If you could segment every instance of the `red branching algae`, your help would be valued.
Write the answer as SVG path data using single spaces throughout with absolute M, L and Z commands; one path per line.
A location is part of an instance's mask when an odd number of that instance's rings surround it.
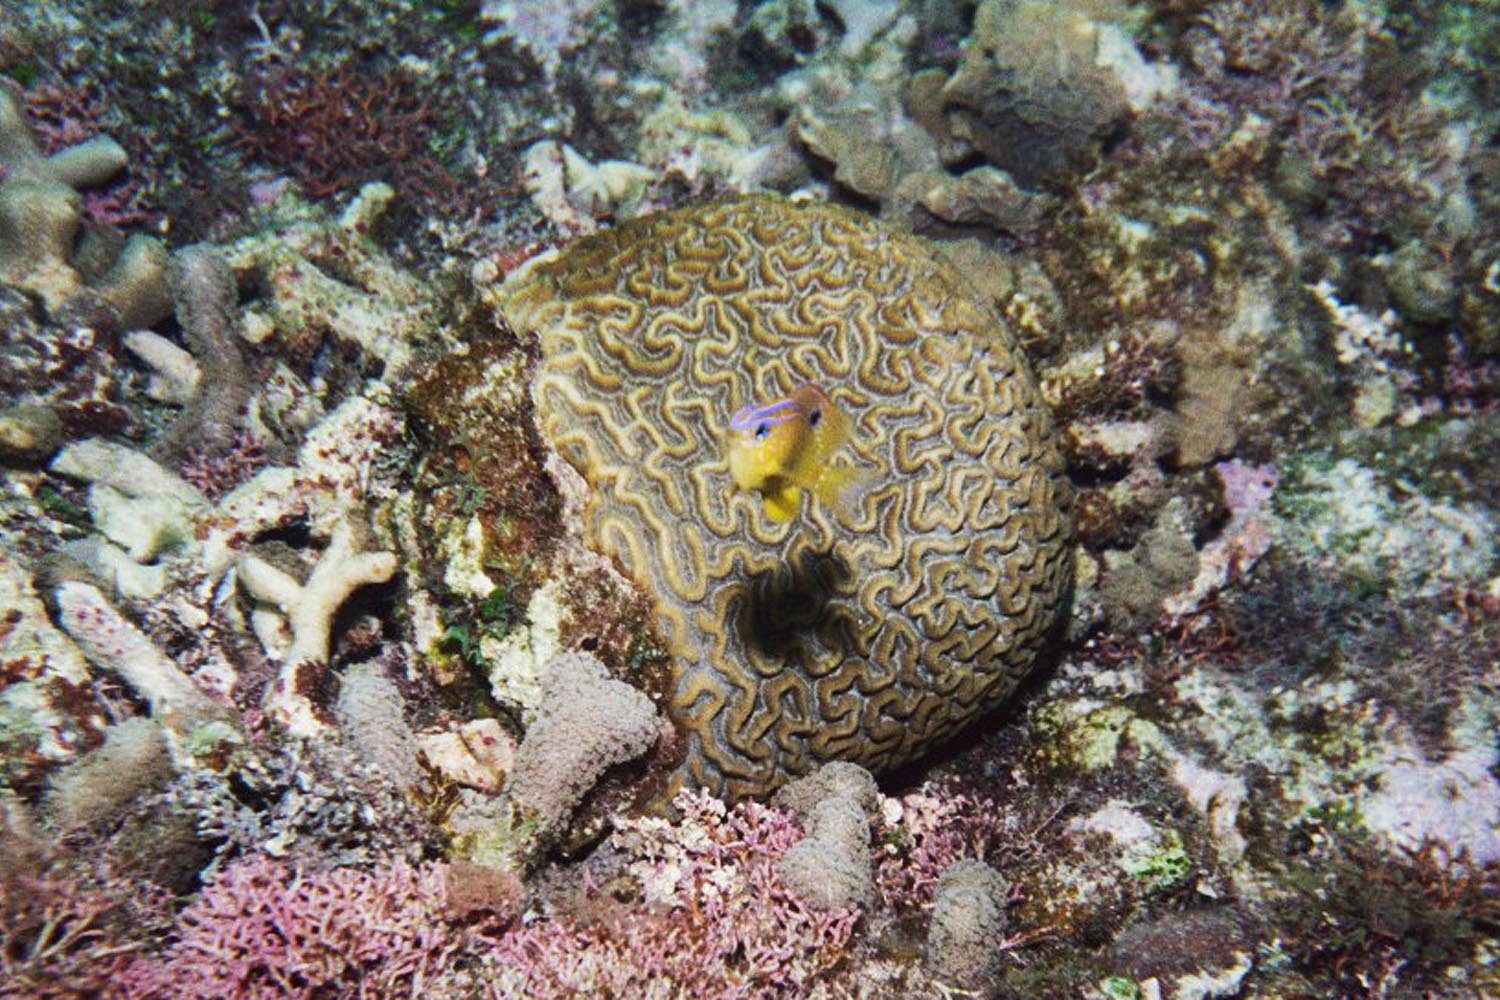
M 155 933 L 127 945 L 135 904 L 128 883 L 112 883 L 108 893 L 67 884 L 57 892 L 0 895 L 0 937 L 8 974 L 37 973 L 16 983 L 53 980 L 100 985 L 98 993 L 22 992 L 16 997 L 104 995 L 130 1000 L 205 1000 L 230 996 L 247 1000 L 485 996 L 491 1000 L 632 997 L 656 1000 L 771 1000 L 842 995 L 871 952 L 854 940 L 862 910 L 814 908 L 794 895 L 778 874 L 778 862 L 804 835 L 792 812 L 747 801 L 731 807 L 705 793 L 685 792 L 674 803 L 681 818 L 623 817 L 594 858 L 534 892 L 524 922 L 507 927 L 523 906 L 523 889 L 513 875 L 463 862 L 414 865 L 390 858 L 366 867 L 310 868 L 258 855 L 229 863 L 174 918 L 164 897 L 147 899 Z M 876 919 L 917 917 L 930 909 L 939 876 L 956 860 L 1006 854 L 1003 813 L 992 800 L 925 788 L 884 805 L 877 875 Z
M 1153 401 L 1170 398 L 1179 386 L 1184 368 L 1169 344 L 1155 343 L 1137 334 L 1128 333 L 1105 345 L 1105 363 L 1098 377 L 1073 381 L 1060 389 L 1055 409 L 1059 420 L 1065 422 L 1078 418 L 1101 417 L 1120 419 L 1140 419 L 1150 414 Z
M 325 74 L 278 66 L 262 78 L 250 101 L 248 126 L 240 129 L 238 144 L 249 153 L 299 177 L 309 197 L 323 198 L 349 185 L 373 178 L 387 166 L 424 155 L 434 122 L 433 112 L 404 76 L 389 74 L 376 78 L 341 67 Z
M 129 942 L 119 925 L 121 902 L 107 893 L 89 888 L 76 879 L 20 876 L 8 871 L 0 879 L 0 1000 L 42 1000 L 107 995 L 107 990 L 127 969 L 142 944 Z M 14 859 L 6 859 L 7 868 Z
M 139 962 L 121 977 L 122 995 L 132 999 L 237 997 L 246 1000 L 310 1000 L 314 997 L 353 996 L 374 998 L 418 996 L 468 943 L 465 933 L 444 921 L 446 865 L 414 867 L 399 861 L 373 871 L 343 867 L 315 874 L 296 871 L 263 856 L 231 864 L 181 915 L 177 924 L 177 939 L 162 956 Z
M 525 262 L 556 245 L 553 241 L 530 241 L 495 252 L 491 257 L 501 276 L 507 275 L 521 266 Z
M 790 813 L 749 802 L 730 808 L 708 795 L 684 793 L 674 803 L 684 816 L 678 825 L 650 818 L 623 821 L 611 840 L 633 858 L 629 870 L 640 882 L 645 901 L 610 921 L 592 923 L 559 917 L 516 930 L 502 939 L 493 957 L 499 960 L 489 995 L 496 999 L 523 996 L 536 999 L 591 996 L 742 1000 L 801 997 L 840 963 L 858 914 L 849 910 L 816 911 L 799 901 L 779 882 L 775 863 L 801 835 Z
M 458 178 L 431 153 L 441 127 L 441 118 L 410 77 L 398 71 L 376 73 L 342 67 L 321 73 L 297 67 L 274 67 L 259 78 L 245 101 L 236 144 L 249 155 L 299 179 L 308 197 L 318 200 L 362 183 L 380 179 L 417 198 L 431 213 L 460 218 L 488 213 L 497 197 L 492 186 Z
M 106 133 L 120 124 L 100 94 L 83 86 L 39 84 L 21 94 L 24 109 L 42 152 L 48 155 Z M 84 216 L 94 223 L 122 228 L 157 221 L 161 216 L 149 207 L 152 192 L 150 182 L 138 174 L 127 173 L 100 187 L 82 192 Z
M 99 95 L 80 87 L 39 84 L 22 93 L 23 105 L 42 152 L 48 155 L 85 141 L 102 131 L 107 109 Z
M 214 500 L 247 481 L 269 461 L 258 439 L 250 432 L 241 430 L 237 433 L 226 448 L 191 449 L 181 470 L 182 478 L 203 492 L 210 500 Z
M 877 849 L 874 879 L 877 894 L 883 904 L 899 913 L 930 909 L 939 877 L 951 864 L 965 859 L 989 860 L 1006 840 L 1000 818 L 1004 813 L 995 803 L 964 794 L 949 794 L 929 784 L 899 799 L 899 818 L 877 832 Z

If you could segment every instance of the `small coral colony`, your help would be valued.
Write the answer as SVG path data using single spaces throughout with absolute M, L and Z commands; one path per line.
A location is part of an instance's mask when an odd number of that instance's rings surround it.
M 1500 83 L 1500 9 L 1493 3 L 1334 0 L 365 0 L 323 5 L 46 0 L 6 7 L 0 37 L 0 1000 L 68 998 L 650 998 L 654 1000 L 1424 998 L 1500 997 Z

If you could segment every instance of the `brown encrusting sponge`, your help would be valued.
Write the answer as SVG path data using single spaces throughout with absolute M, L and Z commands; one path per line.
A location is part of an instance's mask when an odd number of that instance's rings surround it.
M 749 196 L 646 217 L 583 240 L 525 270 L 500 290 L 496 303 L 518 331 L 535 331 L 543 350 L 532 390 L 541 434 L 592 486 L 582 525 L 586 543 L 611 559 L 653 599 L 673 665 L 669 710 L 684 739 L 686 757 L 665 792 L 693 784 L 730 799 L 764 793 L 828 760 L 850 760 L 877 771 L 906 761 L 1003 700 L 1030 669 L 1064 605 L 1071 577 L 1071 501 L 1049 416 L 1028 366 L 1003 322 L 927 244 L 847 209 Z M 818 383 L 855 424 L 850 456 L 871 475 L 869 485 L 845 513 L 809 501 L 792 523 L 772 523 L 756 498 L 735 493 L 720 457 L 722 435 L 738 407 L 786 394 L 804 381 Z

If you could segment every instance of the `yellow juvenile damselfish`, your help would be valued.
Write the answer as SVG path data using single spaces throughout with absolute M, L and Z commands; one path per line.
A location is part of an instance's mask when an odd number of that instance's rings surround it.
M 776 522 L 789 522 L 796 516 L 804 489 L 836 509 L 847 509 L 854 484 L 862 477 L 854 467 L 833 462 L 835 453 L 851 439 L 852 423 L 819 386 L 804 383 L 788 396 L 767 403 L 744 407 L 733 416 L 725 444 L 730 475 L 738 489 L 761 493 L 767 515 Z

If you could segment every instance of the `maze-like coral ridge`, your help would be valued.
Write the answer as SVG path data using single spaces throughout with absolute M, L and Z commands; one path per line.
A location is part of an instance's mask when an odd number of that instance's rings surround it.
M 544 353 L 533 392 L 542 433 L 592 484 L 585 539 L 652 594 L 674 663 L 670 710 L 686 741 L 686 758 L 669 787 L 700 785 L 730 799 L 763 793 L 829 759 L 852 760 L 876 771 L 904 762 L 1008 696 L 1032 664 L 1059 614 L 1071 575 L 1071 497 L 1033 375 L 1002 322 L 926 244 L 847 210 L 752 197 L 655 215 L 579 241 L 502 292 L 500 305 L 517 328 L 537 331 Z M 720 458 L 720 436 L 736 408 L 787 393 L 803 380 L 819 383 L 855 423 L 852 451 L 874 482 L 845 515 L 811 502 L 791 524 L 772 523 L 756 498 L 735 493 Z

